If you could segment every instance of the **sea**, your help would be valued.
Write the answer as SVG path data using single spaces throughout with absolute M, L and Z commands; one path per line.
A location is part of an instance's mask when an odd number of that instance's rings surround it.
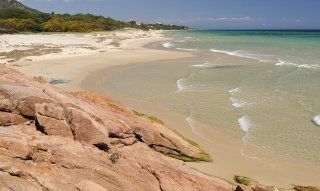
M 255 158 L 266 157 L 245 147 L 249 144 L 263 150 L 274 153 L 285 158 L 301 161 L 320 166 L 320 31 L 296 30 L 234 30 L 230 31 L 218 30 L 191 30 L 189 31 L 180 31 L 164 32 L 170 40 L 153 44 L 151 48 L 172 51 L 180 51 L 189 52 L 195 56 L 191 58 L 176 60 L 164 60 L 154 63 L 123 66 L 116 72 L 106 74 L 104 80 L 106 89 L 116 95 L 126 95 L 131 98 L 146 101 L 182 114 L 192 129 L 197 133 L 196 122 L 200 122 L 208 127 L 239 140 L 243 143 L 240 150 L 241 156 Z M 212 138 L 205 134 L 198 134 L 208 141 Z

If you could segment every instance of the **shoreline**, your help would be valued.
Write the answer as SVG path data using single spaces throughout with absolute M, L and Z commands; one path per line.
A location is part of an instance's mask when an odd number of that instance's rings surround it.
M 87 55 L 54 59 L 42 61 L 32 61 L 29 65 L 20 67 L 14 67 L 14 68 L 31 77 L 41 75 L 45 75 L 45 77 L 66 80 L 67 83 L 58 84 L 58 86 L 67 91 L 79 91 L 93 88 L 90 85 L 94 86 L 97 79 L 101 78 L 102 70 L 109 70 L 116 66 L 122 66 L 136 64 L 142 64 L 155 63 L 161 60 L 169 60 L 184 59 L 194 57 L 193 53 L 180 51 L 171 51 L 152 49 L 145 47 L 148 44 L 166 40 L 169 39 L 162 34 L 148 38 L 144 38 L 123 40 L 120 44 L 119 50 L 115 50 Z M 239 163 L 236 153 L 238 147 L 224 145 L 225 143 L 234 144 L 241 144 L 241 141 L 232 139 L 218 132 L 212 131 L 210 133 L 214 138 L 214 143 L 209 143 L 201 138 L 193 132 L 186 120 L 185 116 L 159 108 L 148 103 L 137 103 L 138 100 L 120 100 L 117 96 L 116 99 L 142 112 L 156 116 L 163 120 L 171 127 L 186 137 L 199 143 L 204 150 L 209 150 L 214 160 L 213 164 L 203 163 L 188 163 L 188 165 L 202 172 L 221 177 L 230 180 L 231 176 L 236 175 L 242 175 L 258 179 L 262 183 L 267 185 L 284 186 L 288 186 L 292 184 L 306 184 L 303 182 L 282 182 L 276 185 L 274 180 L 269 182 L 262 179 L 269 177 L 272 179 L 273 173 L 278 170 L 267 169 L 273 167 L 264 164 L 264 168 L 261 168 L 260 163 L 255 163 L 250 169 L 246 168 L 251 165 L 252 160 L 242 159 Z M 297 166 L 293 167 L 294 163 L 290 163 L 288 168 L 298 172 L 302 167 Z M 257 169 L 262 169 L 270 172 L 257 175 Z M 278 171 L 279 174 L 286 175 L 287 171 L 283 172 Z M 236 174 L 244 171 L 248 174 Z M 209 145 L 217 143 L 213 148 Z M 231 167 L 226 166 L 228 164 L 235 165 Z M 246 165 L 241 166 L 241 161 Z M 230 169 L 234 169 L 232 175 Z M 96 91 L 101 91 L 97 87 Z M 207 134 L 209 131 L 204 130 Z M 228 170 L 224 169 L 231 168 Z
M 270 151 L 259 151 L 262 152 L 268 152 L 267 158 L 259 158 L 243 156 L 239 151 L 244 143 L 240 140 L 213 129 L 202 123 L 196 122 L 196 127 L 191 127 L 187 120 L 188 116 L 178 113 L 146 101 L 133 98 L 129 96 L 118 94 L 113 95 L 108 89 L 100 90 L 101 84 L 96 84 L 92 87 L 92 83 L 107 73 L 115 73 L 119 68 L 132 66 L 130 65 L 116 67 L 106 68 L 103 70 L 97 71 L 82 82 L 82 87 L 91 91 L 97 91 L 108 94 L 137 111 L 156 117 L 164 121 L 169 128 L 180 133 L 187 138 L 198 143 L 202 149 L 209 153 L 213 159 L 213 163 L 187 163 L 187 165 L 203 173 L 218 177 L 231 182 L 233 181 L 233 176 L 238 175 L 253 178 L 263 185 L 274 186 L 281 188 L 290 188 L 294 185 L 306 185 L 317 186 L 318 180 L 316 177 L 320 174 L 320 169 L 313 166 L 313 165 L 292 160 L 285 159 Z M 255 149 L 255 145 L 247 144 L 249 150 Z M 149 65 L 141 63 L 137 63 L 136 66 Z M 281 161 L 280 163 L 274 164 L 274 161 Z
M 91 73 L 105 68 L 135 63 L 144 63 L 153 62 L 165 59 L 175 59 L 192 57 L 192 54 L 184 52 L 172 52 L 163 50 L 149 49 L 144 47 L 145 45 L 153 42 L 164 41 L 169 38 L 163 36 L 162 31 L 149 31 L 137 38 L 132 37 L 124 40 L 120 40 L 118 48 L 108 50 L 104 52 L 96 52 L 85 55 L 78 55 L 58 58 L 30 61 L 18 61 L 9 65 L 11 67 L 25 74 L 30 77 L 38 76 L 42 76 L 48 79 L 62 81 L 56 85 L 67 91 L 81 91 L 80 83 Z M 70 68 L 72 70 L 66 70 L 66 68 Z M 146 38 L 144 35 L 149 35 Z

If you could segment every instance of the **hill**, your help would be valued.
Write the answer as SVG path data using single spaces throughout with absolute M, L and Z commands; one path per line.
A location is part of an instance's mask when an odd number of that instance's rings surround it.
M 16 0 L 0 0 L 0 9 L 11 8 L 18 8 L 28 10 L 34 12 L 40 12 L 36 10 L 28 7 Z

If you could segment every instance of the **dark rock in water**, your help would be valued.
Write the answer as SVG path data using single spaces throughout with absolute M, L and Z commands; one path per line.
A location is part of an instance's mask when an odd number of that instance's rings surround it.
M 71 82 L 69 81 L 71 80 L 57 79 L 52 79 L 52 81 L 51 79 L 49 83 L 54 85 L 59 84 L 63 84 Z

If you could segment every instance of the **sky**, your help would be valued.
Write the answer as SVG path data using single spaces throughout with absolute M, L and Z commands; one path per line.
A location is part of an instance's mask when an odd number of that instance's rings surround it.
M 90 13 L 114 18 L 125 21 L 134 20 L 146 23 L 151 23 L 158 21 L 168 24 L 172 24 L 185 25 L 201 29 L 320 29 L 320 0 L 19 0 L 26 5 L 44 12 L 67 13 Z

